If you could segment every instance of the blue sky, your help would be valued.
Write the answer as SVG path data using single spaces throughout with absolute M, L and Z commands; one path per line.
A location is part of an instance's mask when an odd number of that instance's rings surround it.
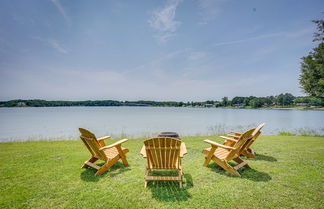
M 303 1 L 295 0 L 246 0 L 242 1 L 226 0 L 175 0 L 159 1 L 145 0 L 141 1 L 107 0 L 30 0 L 26 1 L 10 0 L 0 0 L 0 100 L 19 99 L 77 100 L 98 99 L 134 100 L 169 100 L 184 101 L 219 100 L 225 96 L 265 96 L 288 92 L 298 95 L 303 95 L 298 83 L 301 57 L 307 55 L 316 44 L 311 41 L 316 28 L 310 20 L 323 18 L 324 1 L 320 0 Z

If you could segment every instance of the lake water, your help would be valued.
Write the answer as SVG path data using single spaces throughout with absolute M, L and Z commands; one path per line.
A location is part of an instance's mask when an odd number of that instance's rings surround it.
M 266 125 L 263 130 L 263 134 L 275 134 L 281 131 L 295 131 L 299 129 L 312 129 L 323 135 L 324 127 L 324 111 L 304 110 L 283 110 L 261 109 L 233 109 L 211 108 L 152 107 L 31 107 L 29 108 L 0 108 L 0 141 L 46 140 L 65 139 L 75 139 L 79 136 L 78 129 L 80 127 L 86 128 L 94 132 L 98 137 L 104 135 L 111 135 L 115 137 L 126 136 L 130 138 L 145 136 L 145 137 L 152 136 L 162 131 L 173 131 L 177 132 L 181 135 L 211 135 L 231 130 L 240 131 L 255 126 L 265 121 Z

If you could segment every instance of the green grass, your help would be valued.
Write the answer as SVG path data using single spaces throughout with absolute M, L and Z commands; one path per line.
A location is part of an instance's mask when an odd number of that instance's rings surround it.
M 94 177 L 95 169 L 80 169 L 81 164 L 89 158 L 89 154 L 81 141 L 48 141 L 0 143 L 0 208 L 324 208 L 324 173 L 324 137 L 280 136 L 261 136 L 254 145 L 257 155 L 257 159 L 246 159 L 252 169 L 244 168 L 239 170 L 242 178 L 229 175 L 213 162 L 207 167 L 202 166 L 204 158 L 200 150 L 209 146 L 201 141 L 206 137 L 182 137 L 186 144 L 188 152 L 183 161 L 186 186 L 181 189 L 174 182 L 158 182 L 154 184 L 150 184 L 148 188 L 144 189 L 144 170 L 146 162 L 139 154 L 144 139 L 131 139 L 124 145 L 131 150 L 127 155 L 130 164 L 127 168 L 121 163 L 117 163 L 110 171 L 98 177 Z M 210 139 L 216 139 L 216 137 L 207 137 Z M 108 140 L 109 143 L 117 140 Z

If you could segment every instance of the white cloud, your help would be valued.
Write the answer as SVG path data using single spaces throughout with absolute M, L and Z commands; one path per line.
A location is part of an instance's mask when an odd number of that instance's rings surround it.
M 154 36 L 159 42 L 164 43 L 171 39 L 171 38 L 175 36 L 175 34 L 173 33 L 168 32 L 166 33 L 161 33 L 155 36 Z
M 303 36 L 307 34 L 311 34 L 313 29 L 311 28 L 307 28 L 298 31 L 280 32 L 274 33 L 264 34 L 244 39 L 234 40 L 233 41 L 219 42 L 212 45 L 215 46 L 219 46 L 237 44 L 255 40 L 273 38 L 277 37 L 290 38 L 294 38 Z
M 152 15 L 150 20 L 148 21 L 151 27 L 157 30 L 159 34 L 155 37 L 161 42 L 165 42 L 175 35 L 175 32 L 181 23 L 180 21 L 175 20 L 176 10 L 177 6 L 183 1 L 181 0 L 170 0 L 166 5 L 166 6 L 160 9 L 155 10 Z
M 52 39 L 44 39 L 40 37 L 34 37 L 32 38 L 38 40 L 42 42 L 59 52 L 64 54 L 68 54 L 69 52 L 65 46 L 64 46 L 56 40 Z
M 221 11 L 220 8 L 220 3 L 224 1 L 225 0 L 200 0 L 198 1 L 199 13 L 202 19 L 200 23 L 201 24 L 206 24 L 210 21 L 214 20 Z
M 230 45 L 235 44 L 242 43 L 254 40 L 270 38 L 281 36 L 284 34 L 281 32 L 277 33 L 265 34 L 261 35 L 252 37 L 244 39 L 234 40 L 233 41 L 219 42 L 212 45 L 215 46 Z
M 205 73 L 201 71 L 206 71 L 210 70 L 211 66 L 207 59 L 209 58 L 208 53 L 204 51 L 196 51 L 190 48 L 184 48 L 184 49 L 173 51 L 160 55 L 156 58 L 135 67 L 127 70 L 122 73 L 126 76 L 131 75 L 135 79 L 144 80 L 141 82 L 146 82 L 146 80 L 153 80 L 158 83 L 167 83 L 180 77 L 184 77 L 188 79 L 194 78 L 196 74 Z M 220 66 L 219 62 L 217 66 Z
M 68 16 L 65 10 L 60 1 L 61 0 L 51 0 L 52 2 L 59 11 L 65 20 L 68 25 L 72 24 L 71 23 L 70 17 Z
M 188 59 L 193 61 L 200 60 L 206 57 L 207 55 L 207 53 L 206 52 L 194 51 L 195 52 L 191 52 L 188 57 Z
M 59 52 L 64 54 L 68 54 L 68 52 L 66 48 L 65 47 L 58 43 L 58 41 L 54 40 L 48 40 L 49 45 L 55 49 Z

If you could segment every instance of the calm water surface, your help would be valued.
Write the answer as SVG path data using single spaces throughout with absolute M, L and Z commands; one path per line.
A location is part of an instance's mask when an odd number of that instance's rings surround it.
M 58 139 L 75 139 L 79 135 L 78 131 L 78 127 L 88 128 L 98 136 L 104 135 L 136 137 L 145 136 L 151 136 L 162 131 L 175 131 L 182 135 L 203 135 L 216 134 L 224 131 L 245 129 L 263 122 L 267 123 L 262 134 L 275 134 L 280 131 L 294 131 L 301 128 L 312 129 L 322 133 L 324 129 L 324 111 L 302 110 L 238 109 L 204 108 L 150 107 L 42 107 L 33 107 L 29 108 L 0 108 L 0 141 L 45 140 Z

